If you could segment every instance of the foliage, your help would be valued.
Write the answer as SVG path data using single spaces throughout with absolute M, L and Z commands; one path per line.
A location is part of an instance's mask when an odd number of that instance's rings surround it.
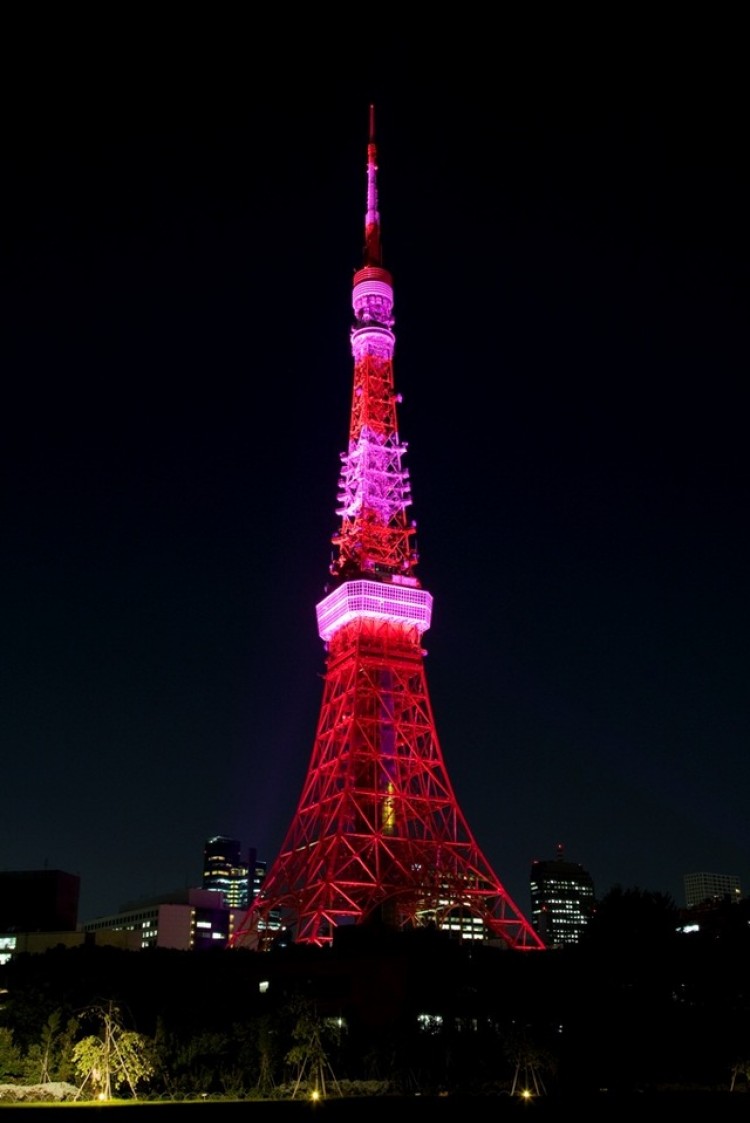
M 730 1091 L 735 1091 L 738 1086 L 742 1083 L 746 1085 L 750 1084 L 750 1058 L 735 1061 L 731 1070 Z
M 0 971 L 4 994 L 0 1011 L 0 1082 L 33 1083 L 66 1079 L 92 1095 L 93 1083 L 74 1064 L 73 1047 L 80 1037 L 104 1038 L 100 1014 L 110 1008 L 98 995 L 111 995 L 113 1009 L 128 1010 L 128 1030 L 148 1026 L 151 1037 L 137 1038 L 152 1069 L 148 1077 L 128 1066 L 138 1097 L 282 1099 L 317 1081 L 341 1091 L 347 1081 L 377 1080 L 394 1094 L 510 1088 L 517 1065 L 528 1061 L 560 1090 L 699 1087 L 750 1090 L 750 1081 L 737 1059 L 747 1057 L 750 993 L 746 982 L 750 926 L 734 931 L 744 914 L 735 904 L 729 938 L 720 926 L 707 937 L 674 933 L 671 902 L 659 894 L 619 889 L 600 903 L 597 939 L 559 952 L 519 956 L 489 947 L 429 952 L 415 936 L 361 951 L 350 940 L 342 951 L 292 948 L 271 953 L 255 968 L 253 954 L 170 953 L 141 959 L 141 953 L 99 955 L 99 950 L 21 957 Z M 553 1075 L 541 1054 L 504 1055 L 508 1026 L 526 1026 L 531 1047 L 550 1051 L 559 1064 Z M 373 987 L 373 979 L 399 977 L 398 1002 L 380 1002 L 385 986 Z M 346 1033 L 339 1036 L 327 1016 L 334 1010 L 346 1017 Z M 128 1081 L 115 1084 L 114 1056 L 109 1086 L 134 1096 Z M 257 979 L 269 979 L 270 986 L 260 993 Z
M 674 942 L 677 937 L 679 910 L 670 895 L 657 891 L 643 890 L 637 887 L 625 889 L 616 884 L 597 905 L 582 938 L 582 943 L 589 946 L 609 948 L 615 946 L 626 946 L 634 950 L 657 948 Z
M 290 1007 L 295 1016 L 292 1032 L 292 1037 L 295 1043 L 286 1055 L 286 1061 L 297 1069 L 296 1078 L 292 1098 L 297 1095 L 304 1081 L 309 1089 L 323 1096 L 327 1095 L 328 1083 L 340 1093 L 336 1079 L 327 1056 L 325 1045 L 326 1040 L 333 1041 L 337 1034 L 336 1026 L 320 1018 L 313 1003 L 303 998 L 297 997 Z
M 257 1093 L 264 1096 L 271 1096 L 276 1086 L 278 1073 L 284 1060 L 283 1035 L 276 1019 L 269 1014 L 255 1016 L 250 1022 L 236 1023 L 233 1027 L 233 1037 L 237 1051 L 237 1063 L 246 1075 L 249 1084 L 253 1084 Z
M 73 1057 L 74 1044 L 79 1030 L 79 1021 L 74 1018 L 69 1019 L 65 1026 L 61 1029 L 62 1011 L 58 1009 L 50 1014 L 42 1030 L 40 1040 L 30 1045 L 27 1050 L 24 1059 L 23 1071 L 25 1080 L 31 1084 L 44 1084 L 54 1082 L 66 1083 L 73 1079 L 75 1072 Z
M 0 1083 L 13 1081 L 19 1079 L 23 1072 L 23 1059 L 21 1050 L 15 1043 L 13 1031 L 8 1027 L 0 1026 Z
M 231 1061 L 232 1042 L 229 1033 L 206 1032 L 193 1035 L 184 1040 L 175 1035 L 169 1035 L 160 1040 L 158 1046 L 159 1068 L 162 1073 L 168 1073 L 171 1085 L 186 1094 L 201 1094 L 221 1091 L 221 1075 Z
M 111 1003 L 105 1008 L 93 1008 L 86 1013 L 96 1015 L 101 1025 L 101 1036 L 90 1035 L 79 1041 L 73 1049 L 73 1062 L 83 1089 L 88 1085 L 96 1097 L 105 1100 L 111 1099 L 113 1089 L 128 1088 L 135 1099 L 139 1085 L 148 1083 L 154 1072 L 154 1064 L 151 1041 L 142 1035 L 123 1027 L 119 1009 Z
M 555 1073 L 557 1066 L 556 1060 L 548 1050 L 538 1045 L 528 1027 L 515 1027 L 504 1035 L 504 1053 L 514 1070 L 511 1093 L 514 1094 L 517 1088 L 532 1090 L 538 1095 L 547 1093 L 544 1077 Z

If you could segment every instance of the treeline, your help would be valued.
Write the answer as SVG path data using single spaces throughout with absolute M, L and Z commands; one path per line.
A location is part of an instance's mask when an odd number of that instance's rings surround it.
M 750 918 L 746 904 L 732 905 L 713 927 L 691 935 L 678 932 L 677 911 L 670 899 L 654 893 L 616 888 L 601 903 L 579 947 L 543 952 L 519 952 L 462 944 L 433 929 L 398 933 L 377 924 L 341 930 L 331 949 L 293 946 L 262 954 L 244 950 L 192 953 L 156 949 L 134 952 L 94 946 L 18 956 L 0 970 L 0 1084 L 60 1080 L 79 1084 L 100 1068 L 107 1013 L 111 1042 L 125 1033 L 142 1069 L 137 1081 L 113 1067 L 110 1074 L 121 1094 L 145 1096 L 288 1096 L 322 1083 L 335 1090 L 359 1088 L 397 1093 L 494 1093 L 522 1083 L 552 1094 L 645 1090 L 744 1090 L 750 1065 L 750 985 L 746 968 L 750 951 Z M 140 1071 L 134 1057 L 129 1075 Z

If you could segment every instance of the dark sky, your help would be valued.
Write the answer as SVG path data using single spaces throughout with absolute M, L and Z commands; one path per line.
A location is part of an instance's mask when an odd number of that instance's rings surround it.
M 330 563 L 340 453 L 347 441 L 351 384 L 351 278 L 362 257 L 368 102 L 377 103 L 384 258 L 394 277 L 397 347 L 394 367 L 419 532 L 420 579 L 434 597 L 433 625 L 425 637 L 428 679 L 447 770 L 471 829 L 505 886 L 526 912 L 531 860 L 553 857 L 558 843 L 591 872 L 600 895 L 616 884 L 668 892 L 682 905 L 684 872 L 734 873 L 750 889 L 748 638 L 747 176 L 745 170 L 747 88 L 732 66 L 694 55 L 615 60 L 600 43 L 596 65 L 583 70 L 570 55 L 477 44 L 393 37 L 375 49 L 286 50 L 215 26 L 208 37 L 138 52 L 103 34 L 93 53 L 67 28 L 66 50 L 22 42 L 6 85 L 3 149 L 3 403 L 0 451 L 2 532 L 0 730 L 3 763 L 0 869 L 60 868 L 80 875 L 83 921 L 139 897 L 199 883 L 205 838 L 229 833 L 271 861 L 292 818 L 312 748 L 325 660 L 314 617 Z

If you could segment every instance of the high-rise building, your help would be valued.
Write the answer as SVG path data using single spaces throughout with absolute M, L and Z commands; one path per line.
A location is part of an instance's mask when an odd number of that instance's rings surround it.
M 739 877 L 735 875 L 701 872 L 685 874 L 683 879 L 686 904 L 687 908 L 693 908 L 703 904 L 726 902 L 738 902 L 743 897 Z
M 249 883 L 250 901 L 254 900 L 258 894 L 267 872 L 267 862 L 257 859 L 257 848 L 250 848 L 248 854 Z
M 532 863 L 530 878 L 531 916 L 533 926 L 547 948 L 555 948 L 578 943 L 585 928 L 591 917 L 595 902 L 594 885 L 591 875 L 579 864 L 565 861 L 563 844 L 558 844 L 555 859 L 543 861 L 539 860 Z
M 251 881 L 257 877 L 257 870 L 241 855 L 241 845 L 239 841 L 225 836 L 214 836 L 206 841 L 204 848 L 203 876 L 202 883 L 203 888 L 221 893 L 225 907 L 236 909 L 247 909 L 251 899 Z M 255 851 L 252 856 L 255 862 Z
M 270 916 L 279 915 L 286 939 L 322 946 L 332 944 L 335 930 L 377 918 L 396 929 L 434 925 L 466 940 L 494 940 L 511 949 L 542 950 L 543 942 L 503 886 L 476 841 L 459 806 L 447 772 L 434 721 L 425 675 L 422 639 L 431 622 L 432 598 L 417 577 L 416 523 L 407 515 L 412 502 L 408 470 L 403 465 L 407 445 L 399 437 L 393 367 L 395 345 L 393 280 L 382 259 L 373 107 L 367 150 L 364 261 L 353 277 L 351 347 L 354 365 L 348 447 L 342 455 L 331 579 L 317 608 L 318 631 L 327 651 L 323 696 L 312 753 L 295 814 L 279 852 L 231 944 L 268 947 Z M 297 298 L 319 299 L 313 286 L 304 291 L 305 273 L 297 279 Z

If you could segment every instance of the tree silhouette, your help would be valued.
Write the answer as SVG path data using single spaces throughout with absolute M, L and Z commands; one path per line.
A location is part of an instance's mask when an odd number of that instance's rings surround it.
M 341 1091 L 328 1059 L 323 1042 L 323 1037 L 327 1027 L 318 1015 L 314 1005 L 303 998 L 295 1000 L 292 1008 L 296 1016 L 292 1034 L 295 1044 L 286 1054 L 287 1063 L 297 1066 L 297 1076 L 292 1097 L 296 1097 L 304 1079 L 313 1098 L 326 1097 L 328 1078 L 339 1095 Z
M 609 948 L 627 946 L 634 949 L 662 947 L 676 940 L 679 917 L 679 910 L 670 895 L 657 891 L 643 890 L 637 887 L 625 889 L 616 884 L 597 904 L 590 921 L 582 935 L 581 942 L 583 946 Z
M 546 1095 L 547 1090 L 544 1083 L 543 1075 L 555 1072 L 556 1063 L 551 1054 L 534 1043 L 527 1027 L 515 1029 L 505 1035 L 504 1050 L 506 1057 L 514 1069 L 511 1091 L 511 1095 Z

